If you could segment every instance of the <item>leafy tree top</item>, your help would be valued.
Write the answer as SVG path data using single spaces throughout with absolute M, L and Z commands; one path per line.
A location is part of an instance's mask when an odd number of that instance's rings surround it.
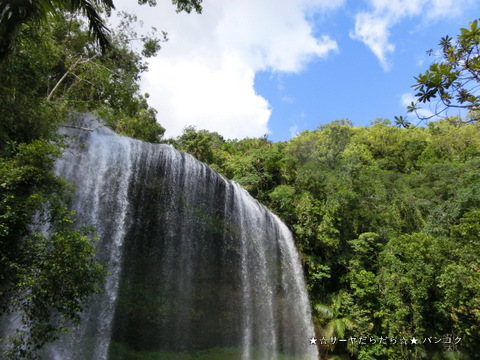
M 408 112 L 415 112 L 421 120 L 427 120 L 445 114 L 449 108 L 469 111 L 469 118 L 464 122 L 475 122 L 479 119 L 480 101 L 480 96 L 478 92 L 480 88 L 480 27 L 477 19 L 469 24 L 469 28 L 462 28 L 456 40 L 447 35 L 441 39 L 440 44 L 442 61 L 431 63 L 429 69 L 415 78 L 416 83 L 412 86 L 416 92 L 417 103 L 412 102 L 408 108 Z M 424 117 L 418 113 L 420 103 L 432 103 L 432 114 Z M 429 55 L 433 55 L 433 50 L 428 50 Z
M 17 38 L 22 24 L 30 21 L 43 22 L 47 21 L 49 15 L 60 13 L 66 11 L 83 14 L 87 19 L 90 32 L 97 41 L 103 51 L 110 47 L 111 41 L 109 35 L 109 31 L 101 15 L 105 11 L 109 14 L 111 10 L 115 8 L 113 0 L 2 0 L 0 3 L 0 61 L 5 59 L 8 55 L 12 53 L 16 45 Z M 177 12 L 185 11 L 189 14 L 193 9 L 198 13 L 202 12 L 201 0 L 172 0 L 172 3 L 177 6 Z M 156 5 L 156 0 L 137 0 L 140 5 L 148 3 L 151 7 Z

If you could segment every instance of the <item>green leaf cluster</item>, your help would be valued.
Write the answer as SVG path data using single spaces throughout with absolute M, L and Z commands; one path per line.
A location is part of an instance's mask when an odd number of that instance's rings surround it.
M 418 103 L 413 103 L 408 107 L 408 111 L 417 113 L 420 108 L 419 103 L 426 103 L 435 102 L 430 116 L 419 116 L 423 121 L 443 114 L 449 109 L 463 109 L 469 111 L 470 115 L 464 122 L 475 122 L 479 119 L 477 113 L 480 108 L 480 99 L 478 95 L 478 83 L 480 79 L 480 29 L 477 19 L 470 23 L 468 28 L 462 28 L 455 41 L 448 35 L 442 38 L 439 44 L 441 49 L 441 60 L 430 65 L 428 70 L 414 78 L 416 83 L 412 86 L 416 92 Z M 433 50 L 429 50 L 429 55 L 434 54 Z
M 91 229 L 74 229 L 74 215 L 66 208 L 71 186 L 53 173 L 54 159 L 62 154 L 59 145 L 39 138 L 30 142 L 19 144 L 13 156 L 1 158 L 0 165 L 0 307 L 2 317 L 10 313 L 19 318 L 20 328 L 4 340 L 2 345 L 5 356 L 10 359 L 34 358 L 37 350 L 45 343 L 53 340 L 62 332 L 79 323 L 79 313 L 86 307 L 86 302 L 89 295 L 100 291 L 99 285 L 104 276 L 103 268 L 98 262 L 95 256 L 95 248 L 92 242 L 96 237 Z
M 64 11 L 81 13 L 87 18 L 90 31 L 94 36 L 103 50 L 110 46 L 109 32 L 101 16 L 101 12 L 99 8 L 103 7 L 109 11 L 114 8 L 112 0 L 42 0 L 36 1 L 28 0 L 24 1 L 4 0 L 0 5 L 0 61 L 4 60 L 8 55 L 14 51 L 18 35 L 20 31 L 22 24 L 29 22 L 33 22 L 40 25 L 44 25 L 52 15 L 56 15 Z

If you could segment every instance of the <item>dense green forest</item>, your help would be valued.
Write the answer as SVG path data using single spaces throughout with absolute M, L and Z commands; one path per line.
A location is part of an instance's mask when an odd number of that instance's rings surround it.
M 56 131 L 74 112 L 95 112 L 116 132 L 149 142 L 167 142 L 205 162 L 229 179 L 239 182 L 248 192 L 278 215 L 292 229 L 302 258 L 317 332 L 317 344 L 324 359 L 475 359 L 480 352 L 480 129 L 476 116 L 479 102 L 474 93 L 462 87 L 461 81 L 478 80 L 478 57 L 479 31 L 476 24 L 461 34 L 457 41 L 469 41 L 471 46 L 457 46 L 450 37 L 441 40 L 446 61 L 415 78 L 420 104 L 436 99 L 449 107 L 454 101 L 472 112 L 465 118 L 447 118 L 416 127 L 399 116 L 394 124 L 385 119 L 373 120 L 369 127 L 355 127 L 344 118 L 305 132 L 286 142 L 270 142 L 267 137 L 228 141 L 216 133 L 189 127 L 176 139 L 162 140 L 164 129 L 157 122 L 156 111 L 148 105 L 148 94 L 139 93 L 140 74 L 147 70 L 146 58 L 157 53 L 167 34 L 138 36 L 135 16 L 123 14 L 123 21 L 104 38 L 90 34 L 107 30 L 100 20 L 87 11 L 87 22 L 77 6 L 51 12 L 48 7 L 8 26 L 9 10 L 3 3 L 0 31 L 8 43 L 1 43 L 0 84 L 0 273 L 0 316 L 13 311 L 21 314 L 21 322 L 32 330 L 0 342 L 12 359 L 32 358 L 36 350 L 79 322 L 78 312 L 87 306 L 87 296 L 98 291 L 105 272 L 94 256 L 95 231 L 91 228 L 74 229 L 74 215 L 68 211 L 68 199 L 73 187 L 54 174 L 54 162 L 66 145 Z M 180 11 L 201 11 L 200 1 L 174 1 Z M 97 11 L 105 16 L 111 8 L 107 0 Z M 48 235 L 42 235 L 35 229 L 49 222 Z M 419 104 L 412 104 L 410 111 L 418 110 Z
M 375 120 L 370 127 L 354 127 L 346 120 L 335 121 L 312 131 L 305 131 L 288 142 L 274 143 L 265 138 L 225 141 L 218 134 L 188 128 L 176 142 L 179 149 L 188 151 L 227 177 L 238 182 L 254 196 L 282 218 L 291 228 L 302 256 L 319 339 L 323 336 L 328 340 L 321 350 L 326 354 L 335 354 L 342 358 L 373 359 L 431 358 L 461 358 L 462 354 L 479 354 L 480 308 L 480 253 L 478 242 L 480 235 L 480 125 L 465 124 L 454 118 L 429 123 L 427 127 L 396 128 L 387 120 Z M 450 339 L 459 341 L 457 345 L 443 343 Z M 366 338 L 366 345 L 359 345 L 360 337 Z M 419 344 L 411 345 L 412 337 L 419 339 Z M 408 344 L 400 344 L 402 336 L 408 339 Z M 380 344 L 379 337 L 389 339 Z M 353 339 L 345 343 L 338 339 Z M 331 339 L 337 337 L 336 345 Z
M 415 126 L 400 115 L 393 125 L 388 119 L 376 119 L 367 127 L 355 127 L 346 119 L 336 120 L 313 131 L 305 131 L 289 141 L 274 143 L 265 138 L 226 140 L 216 133 L 187 127 L 179 138 L 171 142 L 179 149 L 190 153 L 228 178 L 238 182 L 253 196 L 281 217 L 293 232 L 302 257 L 312 306 L 320 351 L 325 358 L 349 359 L 461 359 L 476 358 L 480 352 L 480 127 L 478 120 L 479 99 L 475 96 L 480 68 L 479 50 L 480 30 L 476 20 L 454 40 L 448 36 L 440 40 L 443 62 L 432 64 L 428 70 L 414 78 L 418 101 L 407 109 L 415 113 L 425 102 L 438 101 L 436 115 L 441 115 L 449 106 L 469 110 L 466 118 L 452 117 Z

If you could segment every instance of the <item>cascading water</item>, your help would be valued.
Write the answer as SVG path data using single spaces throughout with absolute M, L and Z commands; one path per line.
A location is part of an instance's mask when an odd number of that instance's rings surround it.
M 58 173 L 77 185 L 73 204 L 79 224 L 94 224 L 100 237 L 99 257 L 108 264 L 109 275 L 105 285 L 105 294 L 93 297 L 80 327 L 68 336 L 47 347 L 42 356 L 46 359 L 96 360 L 149 359 L 317 359 L 317 349 L 308 342 L 314 333 L 309 305 L 300 263 L 291 235 L 286 226 L 237 184 L 227 180 L 191 156 L 166 145 L 154 145 L 119 136 L 104 127 L 91 132 L 70 129 L 71 146 L 57 165 Z

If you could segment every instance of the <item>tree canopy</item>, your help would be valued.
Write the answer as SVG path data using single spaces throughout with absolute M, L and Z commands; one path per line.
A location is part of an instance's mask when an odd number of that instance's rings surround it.
M 253 195 L 281 217 L 293 231 L 302 256 L 319 342 L 322 337 L 326 339 L 320 349 L 323 358 L 334 356 L 345 359 L 442 359 L 467 357 L 479 352 L 480 297 L 478 235 L 478 210 L 480 206 L 480 126 L 476 123 L 464 124 L 454 117 L 421 127 L 397 128 L 385 119 L 375 120 L 370 127 L 355 127 L 346 119 L 319 126 L 316 130 L 303 132 L 288 142 L 274 143 L 265 138 L 225 140 L 213 133 L 187 128 L 176 146 L 207 162 L 227 177 L 238 182 Z M 359 346 L 358 337 L 375 338 L 376 345 Z M 462 342 L 448 349 L 443 340 L 454 336 Z M 433 342 L 411 346 L 410 341 L 413 337 Z M 397 344 L 379 342 L 380 337 L 397 340 Z M 409 345 L 399 343 L 402 337 L 409 339 Z M 337 339 L 347 339 L 349 343 L 339 343 Z
M 65 12 L 76 14 L 80 13 L 86 17 L 88 23 L 89 31 L 97 41 L 103 51 L 111 46 L 110 31 L 102 17 L 102 13 L 108 13 L 115 8 L 113 0 L 3 0 L 0 4 L 0 61 L 4 60 L 14 50 L 21 27 L 24 23 L 33 22 L 40 24 L 44 23 L 50 19 L 52 15 L 61 15 Z M 201 0 L 171 0 L 177 7 L 177 12 L 185 11 L 189 14 L 193 9 L 198 13 L 202 12 Z M 156 0 L 138 0 L 139 5 L 148 3 L 151 6 L 156 5 Z
M 4 0 L 0 5 L 0 45 L 0 60 L 4 59 L 7 55 L 13 51 L 22 24 L 33 21 L 37 23 L 45 22 L 52 14 L 56 14 L 63 11 L 76 12 L 80 12 L 87 17 L 90 31 L 98 41 L 103 50 L 111 44 L 108 35 L 108 30 L 97 9 L 102 6 L 109 10 L 114 8 L 112 0 L 95 0 L 91 1 L 87 0 L 39 0 L 35 1 L 29 0 Z

